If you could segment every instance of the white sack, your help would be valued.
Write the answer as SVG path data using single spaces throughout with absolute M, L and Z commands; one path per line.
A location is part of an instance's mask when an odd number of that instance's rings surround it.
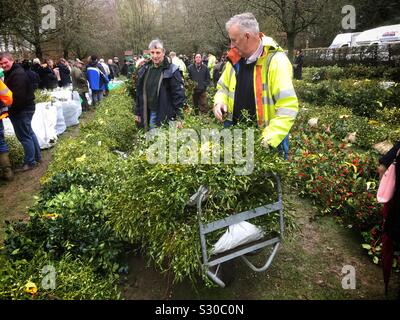
M 32 130 L 34 131 L 39 143 L 41 149 L 46 149 L 52 147 L 56 143 L 57 139 L 57 133 L 56 129 L 57 121 L 57 108 L 49 103 L 36 103 L 36 109 L 32 119 Z
M 218 254 L 229 250 L 237 247 L 244 244 L 259 240 L 264 237 L 264 232 L 256 226 L 246 221 L 243 221 L 239 223 L 229 226 L 228 229 L 222 236 L 214 246 L 210 253 L 214 254 Z
M 64 117 L 62 102 L 56 102 L 54 104 L 53 102 L 53 107 L 56 107 L 57 111 L 57 119 L 56 130 L 58 136 L 64 132 L 65 132 L 66 128 L 67 128 Z
M 82 112 L 82 108 L 80 102 L 78 102 L 74 100 L 68 100 L 70 101 L 62 102 L 62 106 L 65 123 L 67 127 L 72 126 L 79 124 L 79 117 L 81 116 Z

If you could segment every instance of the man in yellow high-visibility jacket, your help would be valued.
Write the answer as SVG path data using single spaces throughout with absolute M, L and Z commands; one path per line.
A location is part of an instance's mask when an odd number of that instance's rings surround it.
M 217 84 L 217 92 L 214 99 L 214 114 L 218 120 L 228 126 L 236 123 L 244 117 L 242 112 L 246 110 L 262 130 L 263 145 L 277 148 L 287 160 L 288 154 L 288 135 L 298 112 L 298 100 L 292 84 L 292 65 L 283 50 L 272 38 L 264 36 L 259 30 L 258 22 L 252 13 L 243 13 L 233 17 L 225 24 L 231 43 L 231 48 L 225 68 Z

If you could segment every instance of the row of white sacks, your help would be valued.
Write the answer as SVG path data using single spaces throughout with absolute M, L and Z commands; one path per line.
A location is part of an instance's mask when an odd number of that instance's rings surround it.
M 37 103 L 35 112 L 32 119 L 32 128 L 36 135 L 41 149 L 46 149 L 52 147 L 57 141 L 58 137 L 67 129 L 65 128 L 79 124 L 79 118 L 82 113 L 82 109 L 79 94 L 69 88 L 67 89 L 58 89 L 47 92 L 54 98 L 55 102 L 51 102 Z M 10 120 L 7 117 L 3 122 L 5 130 L 5 135 L 15 136 L 14 130 Z

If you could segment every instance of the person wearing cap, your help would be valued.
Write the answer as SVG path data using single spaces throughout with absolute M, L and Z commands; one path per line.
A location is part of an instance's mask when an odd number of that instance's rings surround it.
M 138 70 L 137 87 L 135 110 L 135 119 L 138 125 L 145 128 L 146 130 L 155 128 L 166 122 L 177 121 L 177 126 L 182 128 L 182 124 L 179 120 L 182 116 L 182 112 L 185 101 L 185 92 L 182 77 L 177 66 L 168 62 L 163 44 L 159 39 L 155 39 L 150 42 L 149 47 L 151 54 L 151 60 L 147 62 Z
M 84 64 L 81 60 L 77 59 L 76 60 L 72 68 L 71 74 L 73 90 L 78 92 L 79 95 L 81 99 L 82 110 L 85 111 L 89 111 L 90 109 L 88 101 L 86 95 L 89 91 L 87 83 L 87 80 L 83 71 Z

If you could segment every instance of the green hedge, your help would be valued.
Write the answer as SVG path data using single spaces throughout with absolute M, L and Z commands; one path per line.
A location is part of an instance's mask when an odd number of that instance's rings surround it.
M 344 106 L 350 108 L 354 114 L 374 119 L 381 110 L 387 109 L 398 108 L 400 103 L 400 85 L 398 83 L 391 87 L 386 89 L 377 81 L 363 80 L 358 81 L 352 80 L 329 80 L 316 83 L 311 83 L 301 80 L 295 82 L 295 86 L 296 92 L 300 100 L 307 103 L 323 106 Z
M 319 120 L 317 125 L 319 132 L 328 132 L 333 134 L 337 140 L 343 140 L 350 133 L 356 133 L 356 140 L 353 145 L 368 150 L 375 144 L 383 141 L 388 140 L 394 143 L 400 139 L 400 128 L 399 124 L 395 125 L 381 120 L 377 121 L 373 120 L 353 114 L 351 109 L 342 107 L 316 106 L 307 104 L 302 107 L 292 131 L 303 130 L 309 130 L 308 121 L 313 118 Z M 398 117 L 396 120 L 400 121 Z
M 375 79 L 400 82 L 400 68 L 393 67 L 389 67 L 384 65 L 375 66 L 371 66 L 359 65 L 355 64 L 353 65 L 349 65 L 345 67 L 334 66 L 314 67 L 307 67 L 303 69 L 303 80 L 310 82 L 316 82 L 324 80 L 363 79 Z

